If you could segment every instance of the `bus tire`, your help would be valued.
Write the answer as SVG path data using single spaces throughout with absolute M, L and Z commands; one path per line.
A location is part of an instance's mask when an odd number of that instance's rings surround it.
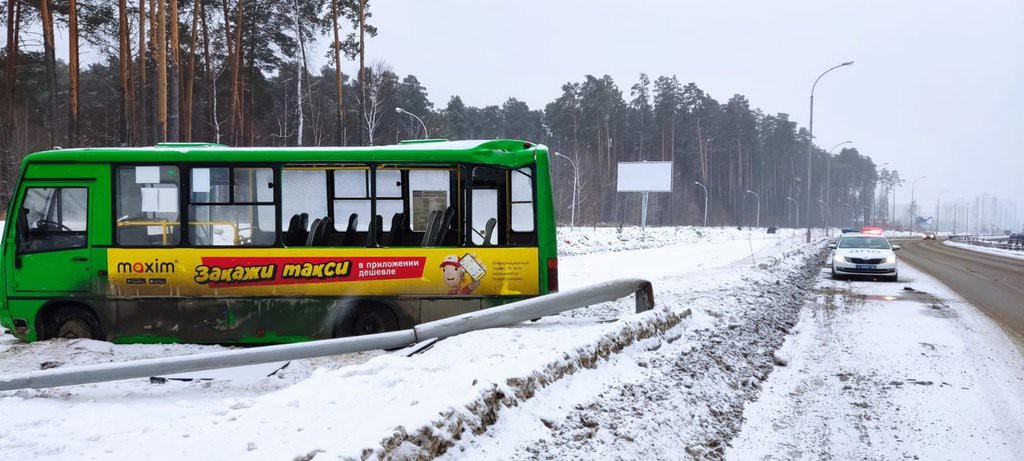
M 398 331 L 398 319 L 393 310 L 384 304 L 374 303 L 360 303 L 348 310 L 334 326 L 334 337 L 343 337 L 375 334 L 394 331 Z
M 80 306 L 72 305 L 59 306 L 46 316 L 43 321 L 45 339 L 53 339 L 57 338 L 72 339 L 84 338 L 102 340 L 102 332 L 100 323 L 96 316 L 88 309 Z

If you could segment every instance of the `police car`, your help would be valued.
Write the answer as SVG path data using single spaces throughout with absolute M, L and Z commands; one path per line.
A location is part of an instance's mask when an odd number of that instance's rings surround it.
M 899 249 L 899 245 L 891 245 L 885 236 L 861 233 L 841 234 L 836 242 L 829 245 L 832 250 L 831 265 L 831 274 L 834 279 L 856 276 L 879 278 L 890 281 L 896 281 L 898 277 L 898 264 L 895 251 Z

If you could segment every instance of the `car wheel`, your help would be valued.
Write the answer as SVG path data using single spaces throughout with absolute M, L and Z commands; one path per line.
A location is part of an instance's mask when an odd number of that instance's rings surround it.
M 842 278 L 841 277 L 836 271 L 834 266 L 833 264 L 831 271 L 831 278 L 835 280 L 839 280 Z
M 898 282 L 898 274 L 887 278 L 887 281 L 895 283 L 896 282 Z

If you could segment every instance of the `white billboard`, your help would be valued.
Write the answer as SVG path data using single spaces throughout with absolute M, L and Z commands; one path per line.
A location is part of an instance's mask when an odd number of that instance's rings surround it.
M 654 162 L 618 162 L 618 170 L 617 191 L 622 192 L 672 192 L 672 161 L 656 161 Z

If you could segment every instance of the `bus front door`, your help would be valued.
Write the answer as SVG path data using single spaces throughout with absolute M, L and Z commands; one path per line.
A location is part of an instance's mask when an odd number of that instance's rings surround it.
M 90 251 L 88 240 L 88 206 L 91 183 L 63 181 L 59 183 L 28 181 L 21 189 L 15 216 L 10 219 L 16 226 L 14 251 L 8 251 L 7 257 L 12 258 L 7 277 L 7 284 L 17 297 L 52 297 L 75 296 L 92 290 Z

